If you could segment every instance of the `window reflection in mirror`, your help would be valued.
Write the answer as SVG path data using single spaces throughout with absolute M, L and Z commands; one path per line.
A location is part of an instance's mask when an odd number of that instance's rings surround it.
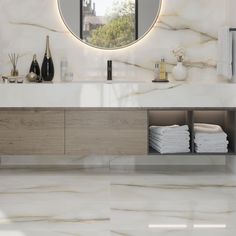
M 60 13 L 65 24 L 71 33 L 88 45 L 104 49 L 115 49 L 127 46 L 139 40 L 147 34 L 154 25 L 159 15 L 162 0 L 57 0 Z
M 80 15 L 81 17 L 80 22 L 81 26 L 80 37 L 84 42 L 103 48 L 110 48 L 121 47 L 130 44 L 138 38 L 138 19 L 137 12 L 138 6 L 138 0 L 80 0 L 82 6 Z

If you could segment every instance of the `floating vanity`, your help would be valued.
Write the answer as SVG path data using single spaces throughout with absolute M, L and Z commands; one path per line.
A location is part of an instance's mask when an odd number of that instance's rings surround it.
M 194 153 L 193 130 L 193 123 L 200 122 L 221 125 L 228 135 L 230 150 L 228 154 L 232 155 L 236 153 L 236 99 L 234 94 L 236 90 L 236 85 L 228 84 L 206 85 L 186 85 L 171 83 L 166 85 L 147 83 L 121 83 L 88 83 L 24 84 L 1 84 L 0 89 L 0 155 L 143 155 L 160 155 L 155 151 L 149 148 L 148 137 L 148 126 L 153 125 L 160 125 L 185 124 L 189 125 L 191 136 L 191 152 L 187 155 L 203 155 Z

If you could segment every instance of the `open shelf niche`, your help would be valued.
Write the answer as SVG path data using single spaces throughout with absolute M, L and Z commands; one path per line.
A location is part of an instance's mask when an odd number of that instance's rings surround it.
M 148 110 L 148 117 L 149 127 L 153 125 L 162 126 L 167 126 L 176 124 L 179 125 L 188 125 L 190 133 L 190 153 L 163 154 L 161 154 L 155 150 L 149 147 L 149 154 L 152 155 L 236 155 L 236 110 L 221 108 L 223 109 L 205 108 L 193 108 L 189 109 L 158 109 Z M 194 134 L 194 123 L 206 123 L 220 125 L 225 132 L 226 132 L 228 136 L 229 146 L 229 153 L 195 153 Z

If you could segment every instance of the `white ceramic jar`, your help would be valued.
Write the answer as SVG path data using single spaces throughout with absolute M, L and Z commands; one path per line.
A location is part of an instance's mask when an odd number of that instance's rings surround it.
M 174 67 L 172 71 L 173 77 L 174 77 L 176 81 L 183 81 L 187 79 L 187 75 L 188 73 L 187 69 L 183 64 L 182 62 L 178 62 L 176 66 Z

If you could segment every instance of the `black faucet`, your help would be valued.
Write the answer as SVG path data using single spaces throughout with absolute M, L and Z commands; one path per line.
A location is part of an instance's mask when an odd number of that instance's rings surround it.
M 108 60 L 107 63 L 107 80 L 110 81 L 112 80 L 112 60 Z

